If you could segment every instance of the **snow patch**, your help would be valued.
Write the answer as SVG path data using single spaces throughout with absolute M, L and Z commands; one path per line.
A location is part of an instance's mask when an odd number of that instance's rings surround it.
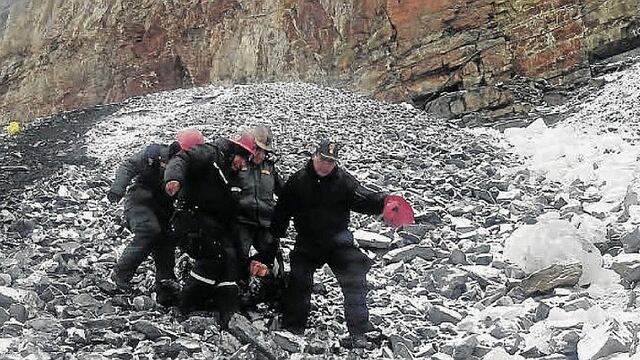
M 598 273 L 601 268 L 602 258 L 597 248 L 578 234 L 577 229 L 567 221 L 551 217 L 542 217 L 538 223 L 531 225 L 525 225 L 515 230 L 505 243 L 504 253 L 507 259 L 519 266 L 528 274 L 545 268 L 554 264 L 568 264 L 578 261 L 582 264 L 583 272 L 579 284 L 590 284 L 598 277 Z

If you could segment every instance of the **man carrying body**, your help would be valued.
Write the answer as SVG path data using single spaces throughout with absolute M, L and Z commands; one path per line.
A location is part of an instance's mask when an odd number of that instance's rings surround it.
M 179 288 L 173 272 L 175 261 L 173 245 L 167 236 L 168 222 L 173 211 L 172 200 L 164 192 L 163 180 L 165 165 L 178 151 L 188 149 L 191 145 L 204 143 L 202 135 L 197 129 L 183 129 L 178 132 L 177 141 L 169 145 L 152 144 L 128 159 L 118 168 L 115 179 L 106 197 L 115 204 L 125 196 L 126 189 L 125 216 L 129 227 L 134 234 L 134 239 L 128 244 L 116 265 L 112 278 L 119 289 L 129 291 L 132 287 L 130 282 L 141 263 L 151 254 L 154 260 L 156 269 L 156 282 L 157 302 L 164 306 L 171 306 L 176 299 Z M 126 190 L 133 179 L 134 184 Z
M 230 139 L 218 138 L 215 142 L 195 146 L 179 153 L 170 161 L 165 172 L 165 191 L 171 196 L 175 196 L 180 192 L 179 196 L 190 210 L 197 226 L 199 235 L 188 247 L 187 252 L 196 262 L 180 295 L 180 310 L 184 314 L 197 310 L 208 310 L 208 300 L 215 299 L 221 318 L 221 326 L 225 327 L 231 315 L 237 308 L 237 285 L 239 266 L 237 240 L 235 236 L 235 229 L 237 202 L 232 193 L 232 187 L 227 180 L 231 174 L 241 169 L 255 152 L 255 144 L 254 137 L 248 133 Z

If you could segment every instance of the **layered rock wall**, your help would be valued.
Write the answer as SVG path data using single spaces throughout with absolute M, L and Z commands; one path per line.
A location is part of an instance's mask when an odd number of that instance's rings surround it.
M 301 80 L 361 90 L 387 101 L 409 101 L 446 116 L 457 116 L 481 110 L 490 110 L 497 115 L 522 110 L 512 93 L 501 86 L 518 75 L 545 79 L 554 84 L 565 84 L 589 78 L 588 63 L 637 46 L 640 42 L 640 7 L 637 0 L 310 0 L 38 0 L 0 2 L 0 121 L 23 120 L 64 110 L 117 101 L 131 96 L 194 85 Z

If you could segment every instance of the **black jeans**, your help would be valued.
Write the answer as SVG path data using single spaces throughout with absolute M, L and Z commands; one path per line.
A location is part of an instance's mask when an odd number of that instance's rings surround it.
M 255 259 L 271 267 L 273 264 L 278 249 L 278 245 L 271 234 L 270 228 L 246 223 L 239 223 L 237 226 L 237 236 L 240 248 L 240 262 L 242 267 L 241 276 L 245 277 L 248 276 L 247 271 L 249 263 L 249 254 L 251 246 L 255 248 L 258 254 L 255 257 Z
M 139 188 L 129 194 L 125 207 L 125 215 L 129 228 L 134 234 L 134 238 L 126 247 L 115 268 L 117 276 L 126 281 L 130 281 L 140 265 L 149 255 L 153 257 L 156 269 L 156 282 L 166 279 L 175 279 L 174 271 L 175 259 L 174 246 L 167 236 L 168 216 L 166 210 L 153 202 L 153 194 L 148 190 Z
M 287 327 L 304 328 L 310 311 L 311 290 L 313 283 L 313 275 L 316 269 L 327 263 L 335 274 L 343 292 L 345 317 L 348 329 L 351 334 L 360 334 L 367 331 L 369 324 L 369 314 L 366 302 L 366 275 L 371 265 L 370 259 L 359 249 L 353 246 L 340 246 L 329 249 L 323 249 L 316 247 L 297 247 L 290 253 L 291 271 L 288 286 L 283 300 L 284 310 L 283 326 Z
M 224 326 L 230 316 L 238 308 L 238 291 L 237 287 L 238 271 L 238 258 L 236 244 L 233 240 L 233 232 L 229 224 L 225 223 L 206 213 L 196 213 L 201 235 L 196 245 L 197 249 L 195 256 L 196 263 L 180 296 L 180 309 L 184 314 L 196 310 L 209 310 L 213 307 L 220 311 Z

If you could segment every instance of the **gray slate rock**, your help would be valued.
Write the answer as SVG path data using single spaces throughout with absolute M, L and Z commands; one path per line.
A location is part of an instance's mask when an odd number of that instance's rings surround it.
M 6 310 L 4 308 L 0 308 L 0 326 L 3 324 L 11 318 L 11 314 Z
M 422 245 L 416 245 L 414 244 L 393 250 L 384 255 L 383 260 L 387 263 L 392 263 L 400 261 L 404 261 L 406 263 L 411 262 L 414 258 L 419 257 L 426 260 L 433 260 L 436 255 L 435 251 L 430 247 Z
M 577 344 L 580 339 L 580 332 L 576 330 L 571 329 L 569 330 L 563 330 L 556 334 L 552 336 L 549 342 L 549 345 L 552 352 L 564 354 L 575 354 L 577 351 Z
M 242 348 L 242 344 L 237 338 L 225 331 L 220 333 L 220 349 L 226 354 L 232 354 L 238 352 Z M 250 344 L 247 344 L 246 347 L 250 347 Z
M 148 296 L 144 295 L 138 295 L 140 296 L 136 296 L 133 300 L 133 305 L 136 310 L 141 311 L 146 311 L 154 308 L 155 304 L 153 300 Z
M 63 330 L 63 327 L 58 319 L 40 317 L 32 320 L 28 321 L 26 325 L 31 328 L 37 331 L 53 334 L 56 334 Z
M 251 322 L 246 318 L 238 314 L 234 314 L 231 319 L 228 326 L 229 328 L 229 332 L 235 336 L 242 344 L 251 344 L 259 350 L 261 354 L 271 360 L 274 360 L 278 358 L 277 350 L 273 346 L 263 339 L 259 330 L 251 324 Z
M 543 302 L 538 302 L 538 303 L 535 310 L 534 317 L 534 321 L 536 322 L 544 320 L 547 318 L 552 307 L 549 305 Z
M 428 210 L 416 214 L 415 219 L 416 223 L 421 224 L 425 224 L 438 225 L 442 223 L 442 219 L 441 218 L 436 211 L 432 211 Z
M 638 253 L 640 250 L 640 227 L 636 227 L 632 232 L 627 233 L 622 236 L 620 240 L 623 246 L 624 251 L 627 253 Z
M 472 335 L 467 337 L 460 340 L 454 344 L 453 358 L 457 360 L 462 360 L 470 358 L 479 342 L 476 335 Z
M 413 344 L 411 340 L 406 339 L 401 336 L 397 334 L 392 334 L 389 338 L 394 356 L 397 358 L 406 359 L 413 359 L 414 357 L 412 352 L 413 348 Z
M 479 254 L 476 256 L 475 263 L 478 265 L 490 265 L 493 259 L 493 255 L 491 254 Z
M 466 254 L 462 251 L 460 249 L 454 248 L 453 250 L 452 248 L 449 258 L 449 263 L 456 265 L 468 265 L 469 263 L 466 258 Z
M 578 343 L 577 348 L 578 358 L 581 360 L 592 360 L 601 359 L 618 352 L 628 352 L 633 341 L 633 335 L 625 325 L 620 323 L 613 318 L 606 323 L 599 326 L 586 333 L 586 334 Z
M 301 352 L 305 347 L 305 341 L 298 336 L 286 331 L 277 331 L 273 333 L 273 338 L 275 343 L 285 350 L 291 352 L 296 353 Z
M 456 299 L 462 295 L 467 289 L 468 276 L 466 273 L 455 268 L 442 266 L 428 271 L 426 276 L 428 284 L 426 288 L 450 299 Z
M 611 265 L 611 269 L 613 270 L 623 278 L 630 282 L 635 282 L 640 281 L 640 254 L 636 253 L 621 253 L 613 258 L 613 261 Z
M 450 323 L 457 324 L 462 320 L 463 316 L 456 311 L 440 305 L 433 305 L 429 310 L 427 316 L 430 321 L 435 325 L 439 325 L 443 323 Z
M 592 301 L 587 298 L 582 297 L 577 299 L 576 299 L 566 303 L 562 308 L 566 311 L 574 311 L 580 309 L 586 310 L 592 307 L 593 305 L 593 301 Z
M 497 269 L 488 266 L 478 265 L 470 265 L 468 266 L 462 266 L 461 269 L 467 272 L 471 278 L 479 282 L 482 286 L 486 286 L 491 284 L 502 283 L 503 272 Z
M 208 329 L 217 325 L 217 321 L 211 317 L 196 316 L 192 316 L 187 319 L 181 323 L 181 324 L 186 332 L 199 334 L 202 335 Z
M 26 219 L 18 219 L 9 226 L 7 230 L 17 232 L 22 238 L 28 237 L 32 233 L 35 228 L 36 224 L 32 220 Z
M 354 239 L 357 241 L 360 247 L 367 248 L 382 249 L 386 249 L 390 247 L 392 241 L 389 237 L 379 234 L 363 230 L 356 230 L 353 234 Z
M 145 335 L 149 340 L 155 340 L 163 336 L 163 333 L 156 325 L 149 321 L 145 320 L 141 320 L 134 322 L 132 328 L 137 331 Z
M 570 287 L 576 285 L 582 274 L 582 267 L 581 263 L 573 263 L 569 264 L 555 264 L 531 274 L 520 283 L 521 288 L 522 288 L 527 296 L 535 293 L 544 293 L 558 287 Z

